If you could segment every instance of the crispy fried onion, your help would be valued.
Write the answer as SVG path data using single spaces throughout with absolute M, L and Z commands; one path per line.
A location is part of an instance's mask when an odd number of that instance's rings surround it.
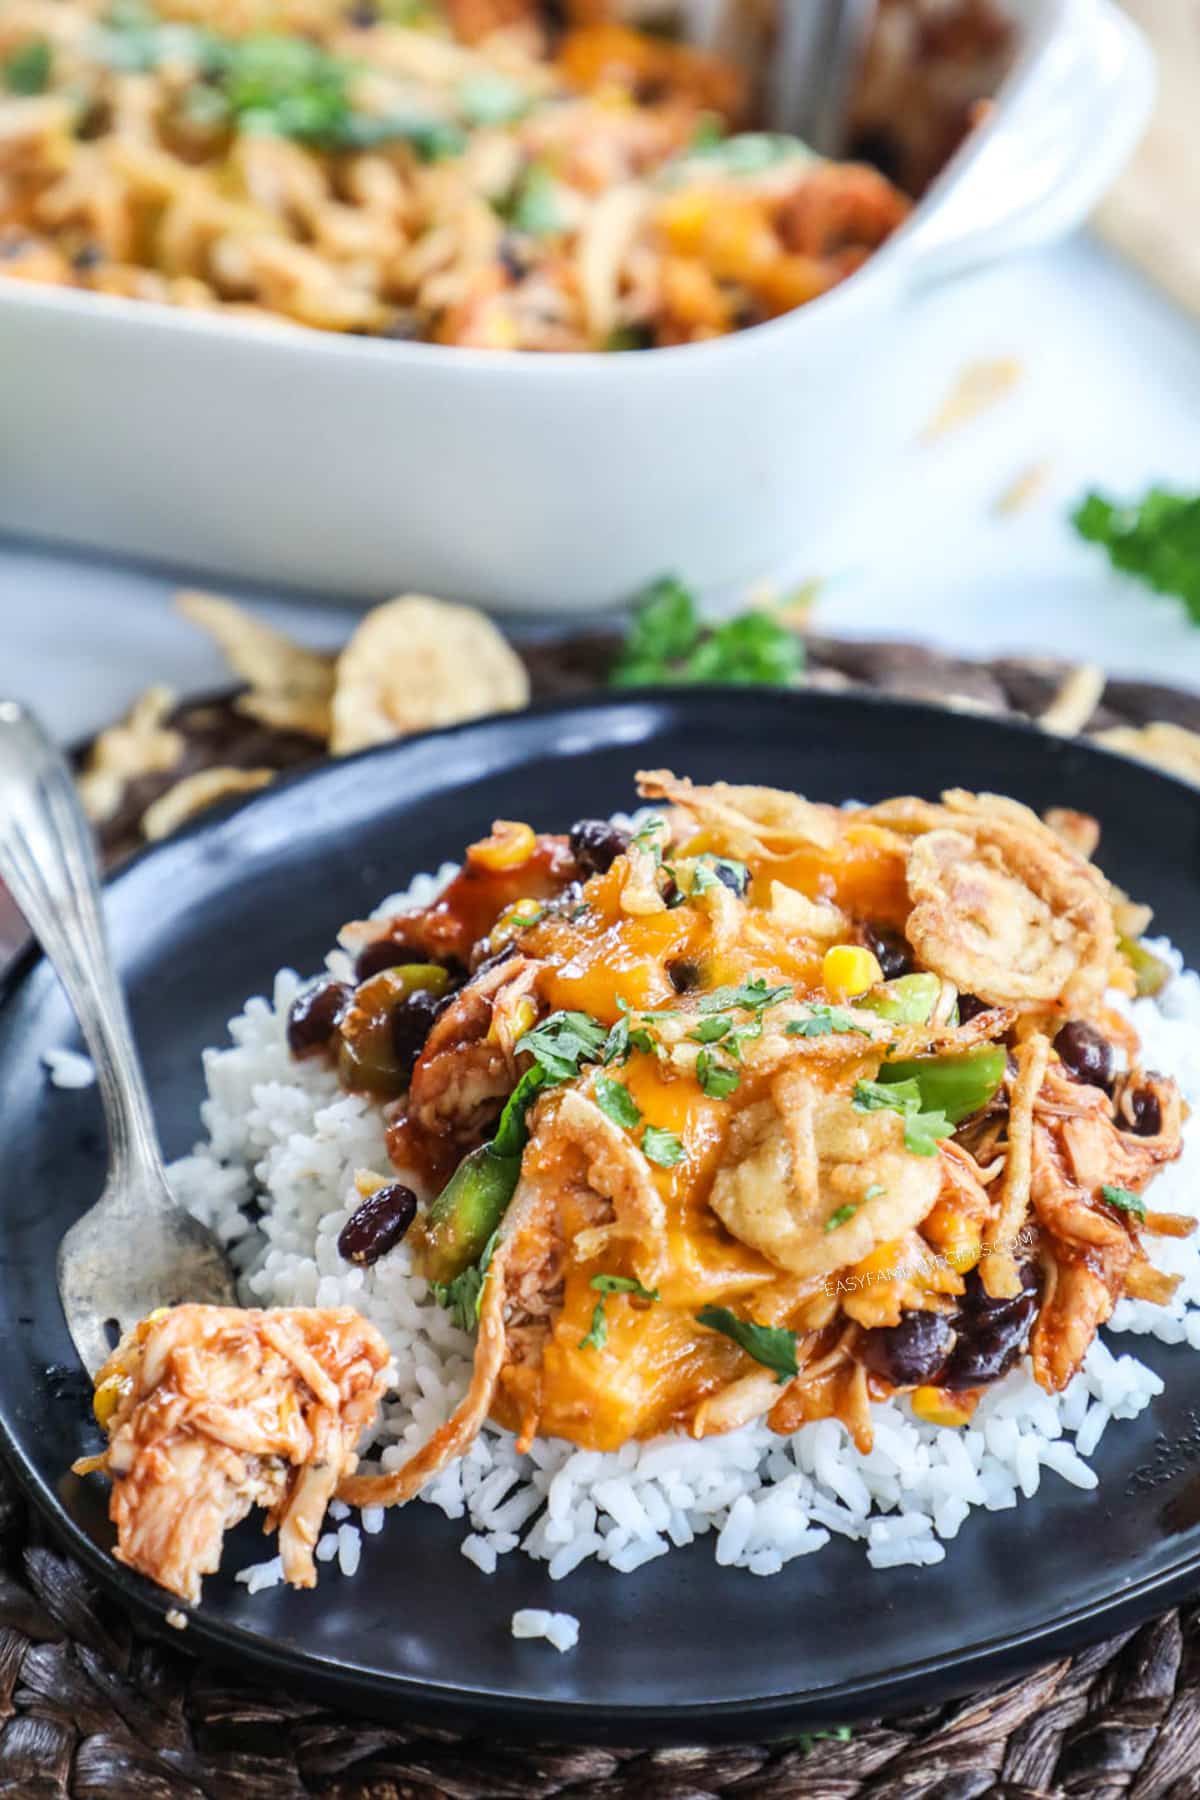
M 993 1229 L 994 1247 L 980 1262 L 980 1275 L 985 1291 L 992 1298 L 1015 1298 L 1022 1286 L 1011 1247 L 1025 1222 L 1028 1210 L 1032 1175 L 1034 1108 L 1048 1066 L 1050 1043 L 1044 1035 L 1036 1033 L 1014 1052 L 1018 1072 L 1011 1085 L 1007 1130 L 1007 1149 Z
M 572 1253 L 577 1261 L 590 1261 L 620 1244 L 626 1251 L 640 1282 L 653 1288 L 665 1267 L 667 1254 L 665 1207 L 645 1159 L 626 1132 L 610 1120 L 590 1098 L 571 1088 L 548 1096 L 537 1109 L 528 1155 L 533 1175 L 553 1165 L 551 1188 L 573 1183 L 587 1188 L 604 1202 L 605 1220 L 575 1233 Z
M 1105 878 L 1025 808 L 991 795 L 974 796 L 955 791 L 946 795 L 945 823 L 918 836 L 909 855 L 907 882 L 913 907 L 907 926 L 908 938 L 921 961 L 965 990 L 996 1004 L 1036 1005 L 1057 1004 L 1083 1015 L 1100 1001 L 1117 946 Z
M 841 819 L 837 808 L 812 803 L 793 793 L 768 787 L 734 785 L 721 782 L 700 787 L 668 770 L 640 771 L 636 777 L 640 794 L 647 799 L 667 801 L 679 809 L 693 829 L 700 827 L 714 830 L 730 853 L 742 858 L 784 858 L 800 844 L 829 850 L 837 844 Z
M 520 1277 L 520 1265 L 515 1252 L 522 1232 L 536 1225 L 543 1225 L 555 1202 L 543 1184 L 522 1180 L 501 1224 L 483 1286 L 473 1370 L 468 1390 L 451 1416 L 422 1447 L 397 1470 L 375 1475 L 358 1473 L 341 1484 L 337 1496 L 352 1506 L 401 1504 L 414 1497 L 441 1470 L 462 1455 L 479 1432 L 492 1407 L 500 1374 L 507 1357 L 507 1311 L 511 1283 Z
M 903 1121 L 893 1112 L 858 1113 L 846 1094 L 828 1093 L 801 1069 L 785 1069 L 771 1081 L 769 1098 L 752 1103 L 735 1117 L 709 1199 L 712 1209 L 736 1238 L 768 1257 L 773 1264 L 802 1276 L 817 1275 L 860 1261 L 879 1243 L 901 1237 L 920 1223 L 936 1201 L 941 1179 L 939 1159 L 912 1156 L 903 1150 Z M 854 1210 L 839 1224 L 832 1217 L 848 1206 Z

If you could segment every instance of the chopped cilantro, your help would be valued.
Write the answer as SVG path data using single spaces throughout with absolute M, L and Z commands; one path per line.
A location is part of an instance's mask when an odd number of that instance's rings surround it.
M 750 610 L 713 627 L 702 623 L 693 594 L 679 579 L 669 576 L 652 583 L 635 599 L 633 621 L 610 678 L 614 685 L 629 686 L 653 683 L 712 683 L 788 685 L 803 666 L 803 650 L 799 638 L 766 611 Z
M 595 1302 L 589 1332 L 579 1341 L 578 1348 L 583 1349 L 591 1348 L 599 1350 L 603 1348 L 607 1340 L 607 1326 L 604 1295 Z
M 1119 1210 L 1127 1212 L 1144 1220 L 1146 1216 L 1146 1207 L 1143 1198 L 1133 1191 L 1115 1186 L 1104 1185 L 1101 1189 L 1102 1198 L 1109 1204 Z
M 528 1138 L 527 1114 L 542 1087 L 552 1084 L 542 1065 L 536 1065 L 522 1074 L 502 1110 L 496 1132 L 490 1146 L 493 1155 L 500 1158 L 520 1158 Z
M 517 1053 L 529 1052 L 551 1081 L 562 1082 L 571 1079 L 578 1074 L 582 1063 L 600 1060 L 606 1049 L 608 1036 L 603 1025 L 586 1013 L 575 1011 L 556 1011 L 519 1039 L 515 1047 Z
M 1200 495 L 1179 494 L 1154 486 L 1137 502 L 1121 504 L 1097 492 L 1089 493 L 1072 514 L 1072 523 L 1082 537 L 1103 547 L 1115 568 L 1136 578 L 1157 592 L 1180 597 L 1193 623 L 1200 626 Z
M 858 1203 L 846 1203 L 831 1214 L 828 1218 L 825 1225 L 825 1232 L 831 1232 L 850 1220 L 858 1210 Z
M 495 206 L 502 218 L 516 231 L 535 237 L 549 236 L 563 230 L 566 225 L 558 185 L 548 165 L 535 161 L 528 165 L 506 197 Z
M 797 1375 L 796 1334 L 790 1330 L 762 1325 L 742 1319 L 724 1307 L 708 1306 L 695 1315 L 697 1322 L 732 1339 L 747 1355 L 776 1373 L 780 1386 Z
M 860 1111 L 890 1110 L 900 1114 L 904 1121 L 904 1141 L 906 1150 L 915 1155 L 931 1156 L 936 1153 L 938 1141 L 952 1135 L 953 1127 L 944 1113 L 939 1111 L 922 1111 L 920 1088 L 915 1079 L 888 1083 L 859 1080 L 853 1091 L 853 1106 Z
M 51 44 L 44 39 L 33 39 L 21 45 L 8 56 L 0 67 L 0 85 L 9 93 L 25 97 L 33 97 L 44 93 L 49 86 L 53 67 L 53 52 Z
M 450 1312 L 453 1322 L 464 1331 L 474 1330 L 478 1323 L 486 1275 L 493 1256 L 498 1235 L 498 1228 L 490 1236 L 477 1262 L 466 1269 L 447 1284 L 435 1282 L 430 1285 L 437 1303 Z
M 683 1157 L 683 1145 L 679 1136 L 669 1130 L 647 1125 L 641 1141 L 641 1150 L 648 1160 L 664 1168 L 675 1167 Z
M 841 1008 L 814 1004 L 808 1017 L 790 1022 L 785 1028 L 785 1035 L 806 1038 L 813 1038 L 826 1035 L 852 1033 L 871 1036 L 869 1029 L 856 1022 L 851 1014 Z
M 659 1294 L 657 1289 L 648 1289 L 636 1278 L 598 1273 L 591 1278 L 590 1285 L 592 1289 L 603 1294 L 616 1293 L 628 1293 L 650 1302 L 658 1302 Z
M 769 987 L 764 977 L 760 977 L 736 987 L 728 986 L 719 988 L 704 996 L 698 1003 L 698 1010 L 706 1014 L 723 1011 L 728 1008 L 738 1008 L 757 1010 L 776 1005 L 782 1001 L 793 996 L 794 989 L 789 985 Z
M 726 1098 L 738 1088 L 741 1078 L 738 1071 L 724 1066 L 716 1062 L 708 1051 L 702 1049 L 697 1056 L 696 1075 L 702 1091 L 709 1097 L 719 1099 Z
M 589 1331 L 579 1344 L 578 1348 L 603 1348 L 607 1340 L 607 1321 L 605 1313 L 605 1297 L 613 1293 L 625 1293 L 649 1302 L 657 1302 L 659 1297 L 658 1289 L 648 1289 L 636 1278 L 600 1273 L 591 1278 L 590 1287 L 601 1295 L 594 1307 Z
M 351 91 L 355 66 L 299 35 L 263 31 L 232 39 L 207 29 L 157 21 L 149 8 L 128 0 L 114 7 L 94 39 L 98 56 L 114 68 L 147 73 L 167 62 L 183 63 L 194 71 L 193 83 L 182 91 L 182 103 L 189 117 L 216 128 L 227 124 L 245 133 L 284 136 L 323 150 L 366 150 L 382 143 L 405 141 L 426 161 L 462 152 L 467 142 L 461 127 L 452 120 L 414 111 L 375 116 L 356 110 Z
M 718 1014 L 701 1019 L 695 1028 L 687 1035 L 693 1041 L 705 1044 L 719 1041 L 727 1035 L 733 1026 L 733 1018 L 727 1014 Z
M 863 1198 L 865 1202 L 872 1200 L 881 1196 L 887 1192 L 886 1187 L 880 1183 L 873 1183 L 865 1190 Z
M 632 1131 L 641 1121 L 641 1111 L 629 1090 L 623 1083 L 604 1076 L 597 1076 L 595 1082 L 595 1094 L 597 1103 L 603 1112 L 615 1123 L 623 1129 Z

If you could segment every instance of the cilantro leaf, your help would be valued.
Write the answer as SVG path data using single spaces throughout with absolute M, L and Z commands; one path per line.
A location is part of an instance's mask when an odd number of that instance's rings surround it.
M 832 1232 L 851 1219 L 858 1210 L 858 1203 L 846 1203 L 835 1211 L 827 1218 L 824 1229 L 826 1233 Z
M 808 1017 L 790 1022 L 785 1028 L 784 1035 L 806 1038 L 812 1038 L 835 1034 L 854 1033 L 870 1037 L 871 1033 L 868 1028 L 856 1022 L 851 1014 L 840 1008 L 823 1005 L 814 1005 Z
M 719 1041 L 729 1033 L 733 1026 L 733 1018 L 727 1014 L 718 1014 L 700 1020 L 697 1026 L 687 1035 L 693 1041 L 705 1044 Z
M 724 1307 L 708 1306 L 695 1315 L 697 1322 L 728 1337 L 753 1359 L 776 1373 L 780 1386 L 797 1375 L 796 1334 L 790 1330 L 762 1325 L 742 1319 Z
M 919 1085 L 915 1079 L 892 1082 L 858 1081 L 853 1091 L 853 1106 L 860 1111 L 890 1110 L 900 1114 L 904 1120 L 904 1147 L 912 1154 L 928 1157 L 934 1155 L 939 1141 L 952 1135 L 953 1127 L 943 1111 L 923 1111 Z
M 0 67 L 0 86 L 9 93 L 25 97 L 32 97 L 45 93 L 50 83 L 53 65 L 53 48 L 46 39 L 33 39 L 13 50 Z
M 529 1052 L 551 1081 L 562 1082 L 577 1076 L 582 1063 L 596 1061 L 603 1056 L 609 1034 L 602 1025 L 588 1014 L 576 1011 L 556 1011 L 518 1040 L 515 1049 L 517 1053 Z
M 701 621 L 694 595 L 677 577 L 666 576 L 651 584 L 635 598 L 632 624 L 609 679 L 615 685 L 730 683 L 737 685 L 788 685 L 803 666 L 803 648 L 798 636 L 764 610 L 751 609 L 710 627 Z
M 489 1147 L 495 1156 L 501 1158 L 520 1158 L 528 1138 L 527 1114 L 541 1088 L 548 1084 L 545 1070 L 538 1064 L 523 1073 L 509 1097 L 501 1113 L 496 1132 Z
M 1111 1206 L 1145 1220 L 1147 1210 L 1143 1198 L 1133 1191 L 1115 1186 L 1104 1185 L 1101 1189 L 1102 1198 Z
M 641 1150 L 648 1160 L 661 1167 L 668 1168 L 676 1166 L 683 1157 L 683 1145 L 679 1136 L 669 1130 L 647 1125 L 642 1137 Z
M 597 1076 L 595 1082 L 595 1098 L 602 1111 L 622 1129 L 633 1130 L 641 1122 L 642 1114 L 629 1089 L 622 1083 L 604 1076 Z
M 565 229 L 566 221 L 562 206 L 558 184 L 551 170 L 546 164 L 534 161 L 527 166 L 508 195 L 495 209 L 514 230 L 533 237 L 550 236 Z
M 590 1285 L 592 1289 L 603 1294 L 616 1293 L 628 1293 L 650 1302 L 657 1302 L 660 1296 L 657 1289 L 648 1289 L 636 1278 L 598 1273 L 591 1278 Z
M 738 1008 L 757 1010 L 776 1005 L 785 999 L 793 997 L 794 989 L 789 985 L 769 987 L 764 977 L 759 977 L 739 986 L 728 986 L 716 989 L 699 1000 L 697 1009 L 703 1013 L 721 1012 L 728 1008 Z
M 477 1262 L 461 1272 L 448 1283 L 431 1282 L 431 1289 L 438 1304 L 450 1312 L 453 1322 L 463 1331 L 473 1331 L 478 1324 L 486 1275 L 493 1256 L 498 1235 L 498 1228 L 490 1236 Z
M 652 583 L 635 599 L 633 620 L 621 654 L 609 677 L 613 685 L 640 685 L 666 679 L 669 667 L 690 652 L 699 638 L 701 630 L 694 596 L 676 577 L 666 576 Z
M 1136 578 L 1155 591 L 1180 597 L 1193 624 L 1200 625 L 1200 495 L 1179 494 L 1160 487 L 1151 487 L 1139 502 L 1118 503 L 1098 492 L 1089 493 L 1071 515 L 1076 531 L 1085 539 L 1105 548 L 1113 567 Z
M 601 1350 L 607 1342 L 607 1322 L 605 1314 L 605 1301 L 603 1293 L 594 1305 L 589 1332 L 579 1341 L 578 1349 L 591 1348 Z
M 736 1090 L 740 1083 L 740 1074 L 736 1069 L 728 1068 L 715 1061 L 709 1051 L 702 1049 L 697 1056 L 696 1075 L 702 1091 L 709 1097 L 719 1099 L 726 1098 Z

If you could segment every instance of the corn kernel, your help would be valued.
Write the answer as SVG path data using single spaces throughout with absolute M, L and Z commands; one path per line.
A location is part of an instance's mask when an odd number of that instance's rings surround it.
M 494 1013 L 487 1032 L 487 1041 L 493 1043 L 514 1043 L 533 1027 L 537 1020 L 538 1010 L 534 1001 L 527 996 L 516 1003 L 510 1014 Z
M 112 1375 L 96 1388 L 93 1399 L 93 1411 L 97 1422 L 102 1428 L 106 1427 L 116 1410 L 126 1385 L 126 1377 L 119 1375 Z
M 945 1427 L 957 1427 L 967 1424 L 973 1415 L 977 1401 L 975 1395 L 969 1392 L 960 1394 L 934 1386 L 920 1386 L 911 1394 L 911 1403 L 914 1413 L 926 1422 Z
M 536 834 L 528 823 L 506 820 L 495 820 L 490 836 L 469 846 L 468 857 L 470 861 L 492 872 L 502 872 L 518 868 L 530 859 L 536 848 Z
M 825 988 L 834 1000 L 844 1000 L 860 995 L 882 980 L 882 968 L 873 953 L 860 946 L 838 944 L 825 953 L 822 972 Z
M 517 900 L 499 919 L 489 935 L 488 940 L 489 949 L 494 952 L 500 949 L 521 930 L 534 923 L 540 918 L 543 910 L 541 903 L 531 898 Z
M 975 1267 L 982 1253 L 982 1245 L 978 1222 L 966 1215 L 946 1199 L 938 1202 L 923 1224 L 922 1233 L 930 1244 L 944 1255 L 955 1271 L 962 1274 Z

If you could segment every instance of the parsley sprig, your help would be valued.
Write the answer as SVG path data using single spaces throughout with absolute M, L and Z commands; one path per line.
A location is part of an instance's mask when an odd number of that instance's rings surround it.
M 803 648 L 797 635 L 763 610 L 749 610 L 712 627 L 702 623 L 693 593 L 676 577 L 667 575 L 644 589 L 634 602 L 634 616 L 624 646 L 609 678 L 614 685 L 726 683 L 737 685 L 790 685 L 803 667 Z
M 1121 503 L 1093 490 L 1072 513 L 1072 523 L 1083 538 L 1104 548 L 1115 568 L 1142 581 L 1154 591 L 1180 597 L 1193 623 L 1200 626 L 1200 495 L 1180 494 L 1158 486 L 1150 488 L 1140 501 Z

